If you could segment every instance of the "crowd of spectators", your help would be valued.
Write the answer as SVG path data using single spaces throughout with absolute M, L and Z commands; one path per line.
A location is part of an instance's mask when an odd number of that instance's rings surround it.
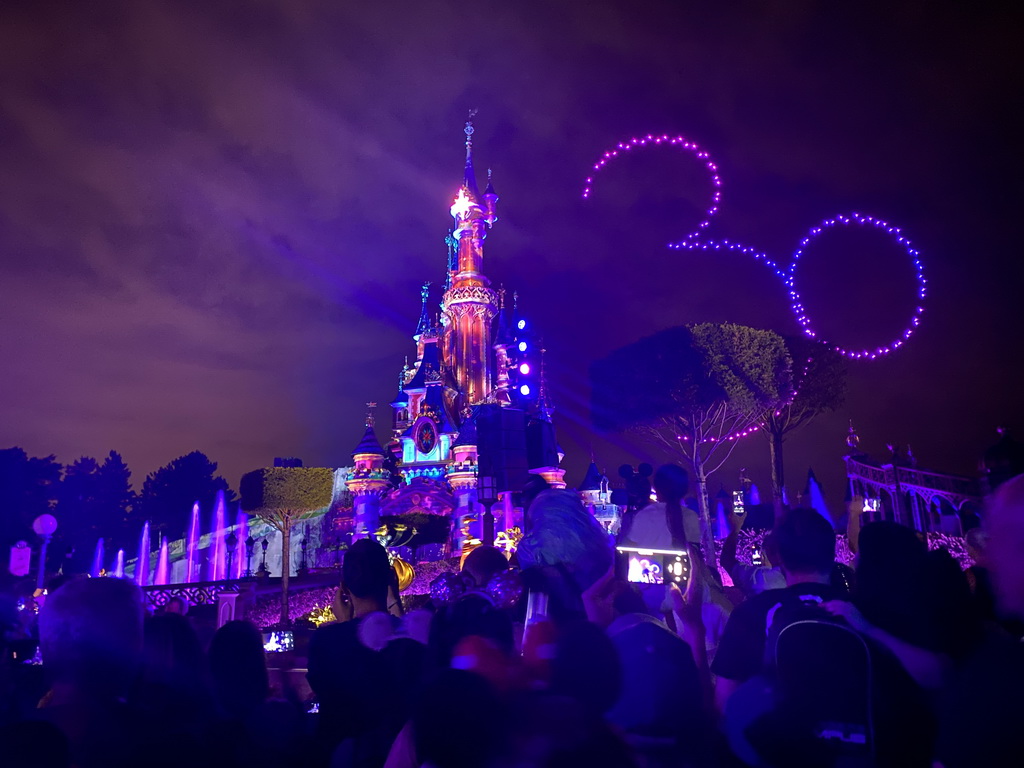
M 502 551 L 481 546 L 464 559 L 459 590 L 439 590 L 426 606 L 405 614 L 387 551 L 372 539 L 357 540 L 345 555 L 333 622 L 313 631 L 307 652 L 310 700 L 287 685 L 271 684 L 262 632 L 246 621 L 229 621 L 208 637 L 177 602 L 150 616 L 134 583 L 112 578 L 70 580 L 54 590 L 38 613 L 38 654 L 27 660 L 10 615 L 0 670 L 0 765 L 85 768 L 131 766 L 285 766 L 387 768 L 521 766 L 905 766 L 909 768 L 1020 765 L 1024 714 L 1024 475 L 1006 483 L 990 497 L 981 528 L 967 536 L 975 564 L 965 573 L 945 550 L 930 551 L 915 531 L 890 522 L 850 523 L 850 548 L 857 554 L 853 573 L 836 566 L 834 527 L 814 510 L 795 508 L 780 515 L 755 565 L 741 563 L 735 553 L 741 518 L 734 516 L 720 559 L 734 586 L 725 585 L 700 542 L 700 521 L 685 504 L 686 473 L 670 465 L 653 474 L 657 501 L 631 508 L 614 543 L 571 491 L 542 490 L 526 510 L 525 535 L 510 563 Z M 685 577 L 658 583 L 628 582 L 614 545 L 684 553 Z

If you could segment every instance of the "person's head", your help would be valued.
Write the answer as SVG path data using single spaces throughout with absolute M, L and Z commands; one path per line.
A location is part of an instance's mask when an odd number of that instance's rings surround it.
M 508 561 L 503 552 L 497 547 L 482 545 L 472 550 L 465 559 L 462 568 L 462 572 L 469 575 L 477 588 L 483 588 L 493 576 L 507 569 L 509 565 Z
M 520 542 L 517 551 L 520 566 L 524 571 L 534 566 L 556 566 L 570 574 L 575 586 L 581 593 L 607 571 L 612 561 L 612 551 L 608 535 L 592 515 L 588 512 L 577 494 L 567 490 L 549 490 L 539 494 L 528 511 L 528 532 Z
M 261 633 L 256 626 L 247 621 L 235 620 L 226 623 L 218 629 L 212 640 L 209 651 L 209 662 L 214 685 L 219 703 L 230 715 L 252 709 L 263 703 L 269 694 L 269 681 Z
M 689 478 L 686 470 L 675 464 L 666 464 L 659 467 L 653 476 L 653 486 L 660 501 L 668 503 L 680 503 L 687 493 L 689 488 Z
M 650 613 L 642 595 L 636 585 L 618 579 L 614 589 L 612 602 L 613 612 L 616 617 L 634 613 Z
M 183 597 L 177 596 L 173 596 L 163 605 L 163 613 L 185 615 L 188 611 L 188 606 L 187 602 Z
M 554 694 L 567 696 L 578 701 L 586 711 L 599 716 L 611 708 L 619 698 L 622 688 L 622 669 L 615 646 L 604 630 L 589 621 L 572 623 L 560 632 L 555 648 L 555 654 L 551 668 L 551 689 Z
M 205 677 L 205 660 L 197 634 L 187 618 L 177 614 L 170 613 L 156 615 L 144 620 L 144 656 L 143 677 L 145 681 L 176 687 L 191 687 L 199 684 Z
M 1024 475 L 1020 475 L 1001 485 L 989 501 L 984 524 L 988 539 L 985 551 L 999 607 L 1002 612 L 1013 617 L 1024 617 L 1024 516 Z
M 976 565 L 982 567 L 987 567 L 986 555 L 985 552 L 987 543 L 988 535 L 981 527 L 974 527 L 965 534 L 965 543 L 967 552 Z
M 111 578 L 80 578 L 69 581 L 50 595 L 39 616 L 40 646 L 45 665 L 55 681 L 72 685 L 82 694 L 99 698 L 113 698 L 123 695 L 133 682 L 139 670 L 143 648 L 143 625 L 144 613 L 140 589 L 128 580 Z
M 428 654 L 430 662 L 438 669 L 449 666 L 456 646 L 465 638 L 475 636 L 488 641 L 503 653 L 511 655 L 514 647 L 513 630 L 511 620 L 507 614 L 497 608 L 483 595 L 469 593 L 440 609 L 431 620 L 428 642 Z
M 649 503 L 652 486 L 650 479 L 654 469 L 647 463 L 641 463 L 635 472 L 631 465 L 625 464 L 619 467 L 619 474 L 625 481 L 625 488 L 627 496 L 627 505 L 630 510 L 640 509 Z
M 874 521 L 864 526 L 859 534 L 856 567 L 859 582 L 866 579 L 869 584 L 876 581 L 893 582 L 899 581 L 920 569 L 927 547 L 914 530 L 906 526 L 890 521 Z
M 922 598 L 924 587 L 923 581 L 926 564 L 927 547 L 911 528 L 889 521 L 877 521 L 866 524 L 861 530 L 856 561 L 856 575 L 855 596 L 858 606 L 870 622 L 906 640 L 919 639 L 924 635 L 919 626 L 924 624 Z
M 392 569 L 387 552 L 382 545 L 372 539 L 360 539 L 353 543 L 345 554 L 342 567 L 342 577 L 344 588 L 351 596 L 358 612 L 361 606 L 373 606 L 373 610 L 385 610 L 387 606 L 387 594 L 392 578 Z
M 448 669 L 439 672 L 422 689 L 413 708 L 412 721 L 416 756 L 422 763 L 444 768 L 471 768 L 489 764 L 505 750 L 502 741 L 503 727 L 507 720 L 502 711 L 503 703 L 494 687 L 481 676 L 464 670 Z M 467 732 L 467 723 L 472 723 L 472 732 Z
M 785 518 L 774 530 L 774 541 L 778 551 L 779 562 L 788 583 L 798 583 L 802 581 L 818 581 L 828 583 L 835 559 L 835 533 L 832 525 L 813 509 L 797 508 L 789 511 Z

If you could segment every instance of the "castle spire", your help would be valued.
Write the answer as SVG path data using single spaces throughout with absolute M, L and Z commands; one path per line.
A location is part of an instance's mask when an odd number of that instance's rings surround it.
M 449 230 L 445 238 L 445 243 L 448 250 L 446 277 L 444 288 L 445 292 L 451 287 L 453 278 L 458 269 L 458 240 L 455 236 L 453 230 Z
M 483 194 L 483 200 L 485 212 L 485 220 L 490 228 L 497 221 L 496 208 L 496 204 L 499 198 L 493 187 L 492 178 L 492 170 L 488 167 L 487 174 L 487 185 Z
M 477 113 L 478 109 L 471 109 L 464 127 L 464 132 L 466 136 L 466 158 L 464 178 L 464 185 L 467 190 L 471 192 L 474 199 L 478 199 L 479 195 L 473 163 L 473 144 L 472 137 L 475 131 L 473 123 L 473 119 Z
M 414 337 L 416 340 L 431 328 L 427 307 L 429 296 L 430 281 L 425 281 L 421 288 L 421 311 Z
M 544 421 L 551 422 L 554 412 L 554 408 L 550 401 L 547 388 L 546 371 L 546 361 L 545 363 L 546 351 L 545 347 L 540 349 L 541 357 L 538 399 L 538 408 L 540 416 Z
M 443 367 L 452 373 L 458 391 L 470 405 L 486 402 L 494 386 L 491 375 L 491 325 L 497 313 L 497 297 L 483 271 L 484 242 L 487 232 L 489 215 L 481 203 L 473 167 L 473 118 L 477 111 L 472 109 L 464 129 L 466 140 L 466 161 L 464 179 L 450 208 L 454 221 L 452 237 L 456 244 L 454 263 L 449 253 L 449 277 L 442 303 L 443 314 L 441 320 L 445 329 L 442 340 Z

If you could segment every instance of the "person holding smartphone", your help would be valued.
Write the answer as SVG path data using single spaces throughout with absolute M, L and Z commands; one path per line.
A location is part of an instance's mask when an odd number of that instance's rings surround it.
M 729 533 L 724 541 L 720 558 L 720 564 L 733 580 L 734 585 L 742 591 L 745 597 L 750 597 L 768 590 L 784 588 L 786 584 L 785 576 L 778 565 L 779 560 L 773 534 L 769 532 L 762 541 L 760 552 L 760 563 L 751 565 L 740 562 L 736 556 L 740 532 L 747 516 L 728 512 Z
M 401 725 L 401 720 L 391 727 L 392 691 L 381 681 L 387 665 L 381 663 L 378 651 L 364 644 L 361 631 L 365 622 L 390 621 L 393 632 L 399 628 L 399 618 L 388 614 L 393 572 L 386 549 L 373 539 L 359 539 L 348 549 L 342 565 L 342 581 L 335 607 L 339 621 L 319 628 L 313 633 L 309 649 L 307 679 L 320 704 L 317 732 L 318 748 L 325 761 L 339 744 L 347 740 L 359 754 L 379 754 L 382 764 L 390 744 Z

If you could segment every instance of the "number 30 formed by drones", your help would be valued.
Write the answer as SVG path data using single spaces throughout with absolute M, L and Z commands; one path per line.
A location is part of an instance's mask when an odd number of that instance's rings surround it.
M 669 244 L 672 249 L 731 250 L 750 255 L 767 266 L 782 280 L 789 295 L 792 310 L 804 334 L 813 339 L 819 339 L 796 286 L 796 272 L 801 257 L 812 242 L 826 230 L 844 227 L 874 228 L 885 232 L 901 245 L 912 262 L 915 272 L 917 305 L 906 328 L 891 343 L 872 349 L 851 349 L 820 339 L 841 354 L 852 359 L 873 359 L 890 354 L 904 344 L 920 325 L 927 285 L 919 253 L 897 227 L 874 217 L 858 213 L 839 214 L 822 222 L 809 230 L 797 247 L 788 268 L 781 267 L 765 254 L 753 248 L 726 240 L 712 241 L 700 237 L 720 207 L 722 183 L 717 167 L 707 151 L 681 136 L 647 135 L 619 143 L 616 147 L 605 152 L 594 165 L 591 174 L 586 180 L 582 196 L 585 200 L 590 197 L 597 173 L 619 155 L 639 148 L 661 145 L 673 146 L 690 153 L 703 162 L 712 182 L 711 202 L 702 221 L 680 241 Z

